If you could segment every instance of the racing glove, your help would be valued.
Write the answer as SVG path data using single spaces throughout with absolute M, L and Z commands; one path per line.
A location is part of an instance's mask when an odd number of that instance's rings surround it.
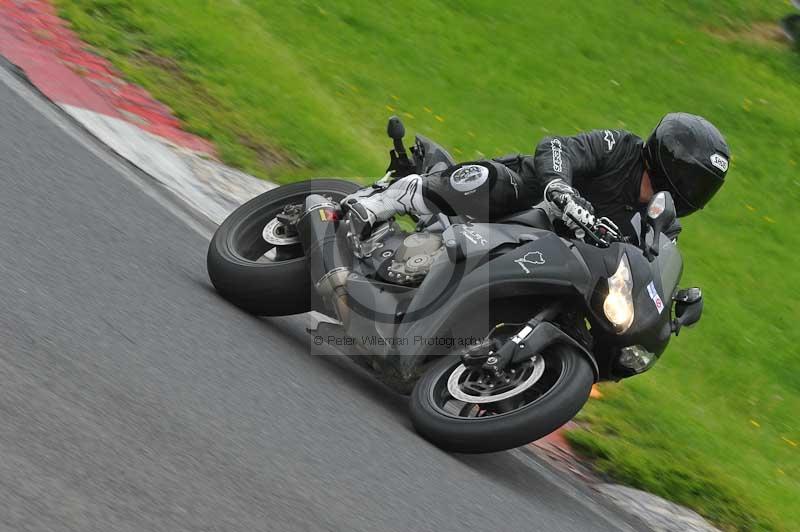
M 577 190 L 570 186 L 562 180 L 557 179 L 552 181 L 545 187 L 544 198 L 556 216 L 558 216 L 569 229 L 574 231 L 581 228 L 575 220 L 585 225 L 590 225 L 594 219 L 594 209 L 589 201 L 581 197 Z

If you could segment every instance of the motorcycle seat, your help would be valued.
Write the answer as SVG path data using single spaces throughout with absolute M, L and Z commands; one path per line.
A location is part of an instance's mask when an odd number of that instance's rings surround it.
M 519 212 L 496 220 L 495 223 L 504 223 L 517 224 L 544 230 L 553 231 L 554 228 L 550 219 L 545 211 L 540 208 L 533 208 L 528 210 Z

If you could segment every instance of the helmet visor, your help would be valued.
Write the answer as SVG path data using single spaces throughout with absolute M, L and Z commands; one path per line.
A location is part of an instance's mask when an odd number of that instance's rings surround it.
M 701 162 L 685 153 L 680 156 L 673 156 L 668 167 L 662 163 L 663 176 L 668 183 L 676 205 L 676 212 L 679 217 L 686 216 L 704 207 L 721 187 L 724 181 L 721 177 L 709 169 Z

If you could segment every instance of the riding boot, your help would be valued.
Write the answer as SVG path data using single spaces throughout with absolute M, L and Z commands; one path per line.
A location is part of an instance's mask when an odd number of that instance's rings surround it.
M 393 216 L 399 214 L 428 215 L 434 213 L 424 199 L 422 193 L 422 179 L 419 175 L 413 174 L 396 181 L 384 189 L 370 193 L 369 189 L 352 194 L 343 200 L 342 206 L 351 213 L 351 225 L 358 236 L 362 239 L 368 238 L 375 224 L 387 220 Z

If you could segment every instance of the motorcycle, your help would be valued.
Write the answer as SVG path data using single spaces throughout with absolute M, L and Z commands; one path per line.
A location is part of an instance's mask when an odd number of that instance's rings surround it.
M 520 446 L 545 436 L 571 419 L 585 405 L 594 382 L 623 379 L 646 372 L 657 362 L 672 336 L 700 319 L 704 304 L 699 288 L 678 289 L 683 263 L 675 241 L 665 233 L 677 217 L 670 193 L 657 192 L 636 222 L 639 243 L 628 242 L 609 219 L 595 218 L 569 235 L 556 230 L 545 203 L 488 224 L 440 214 L 416 219 L 416 228 L 408 231 L 395 219 L 377 226 L 366 240 L 356 236 L 338 202 L 361 187 L 343 180 L 316 179 L 273 189 L 240 206 L 220 225 L 209 246 L 207 265 L 211 282 L 222 296 L 249 313 L 262 316 L 291 315 L 315 310 L 332 318 L 309 330 L 315 345 L 335 346 L 395 390 L 410 395 L 410 416 L 417 432 L 445 450 L 469 453 L 493 452 Z M 393 116 L 387 130 L 394 143 L 388 175 L 372 187 L 379 188 L 404 175 L 438 172 L 456 163 L 443 146 L 417 134 L 410 157 L 403 144 L 404 126 Z

